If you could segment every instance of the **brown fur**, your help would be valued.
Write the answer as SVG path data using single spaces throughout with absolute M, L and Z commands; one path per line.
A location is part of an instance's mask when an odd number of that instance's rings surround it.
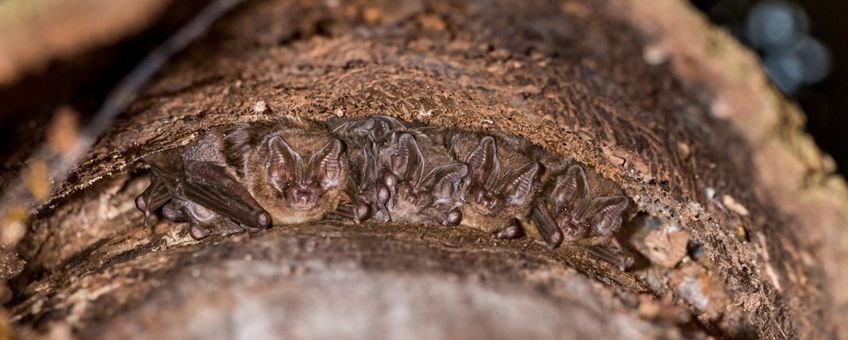
M 319 124 L 301 120 L 285 119 L 276 122 L 264 123 L 241 124 L 225 130 L 225 156 L 229 164 L 234 168 L 249 191 L 254 197 L 271 215 L 274 222 L 278 224 L 294 224 L 320 220 L 326 213 L 336 210 L 341 202 L 347 199 L 348 180 L 349 176 L 347 161 L 344 150 L 340 158 L 341 172 L 338 185 L 322 194 L 317 205 L 309 210 L 297 210 L 292 208 L 280 193 L 269 184 L 265 166 L 269 155 L 268 139 L 279 134 L 296 151 L 301 155 L 304 163 L 308 162 L 313 153 L 317 152 L 333 138 L 325 127 Z

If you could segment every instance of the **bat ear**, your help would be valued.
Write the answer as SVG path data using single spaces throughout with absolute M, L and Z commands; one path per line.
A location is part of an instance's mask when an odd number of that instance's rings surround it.
M 521 166 L 508 172 L 504 177 L 499 184 L 499 191 L 504 197 L 508 205 L 519 206 L 524 204 L 528 198 L 540 169 L 539 163 L 535 162 L 528 162 Z
M 624 196 L 615 196 L 601 197 L 593 200 L 590 208 L 585 213 L 590 214 L 586 220 L 590 221 L 592 232 L 597 235 L 605 236 L 611 234 L 622 222 L 621 215 L 628 206 L 628 199 Z
M 472 184 L 488 188 L 492 183 L 499 173 L 499 161 L 497 155 L 495 139 L 490 136 L 484 136 L 477 146 L 467 157 L 466 162 L 470 168 Z
M 294 150 L 289 145 L 281 136 L 275 136 L 269 139 L 268 144 L 269 149 L 268 158 L 266 161 L 266 173 L 268 182 L 279 191 L 282 191 L 287 183 L 296 181 L 302 178 L 302 163 L 301 156 Z
M 554 206 L 554 213 L 559 214 L 565 209 L 572 211 L 579 209 L 585 205 L 588 200 L 590 190 L 588 184 L 583 168 L 578 165 L 573 165 L 567 171 L 565 175 L 561 175 L 556 178 L 556 184 L 550 195 L 549 200 Z
M 430 190 L 434 205 L 439 205 L 449 203 L 458 188 L 460 183 L 469 173 L 468 166 L 462 163 L 453 163 L 440 166 L 431 171 L 422 182 L 422 187 L 426 190 Z
M 314 181 L 320 184 L 322 190 L 328 190 L 337 187 L 340 180 L 342 164 L 341 155 L 344 149 L 344 145 L 339 139 L 331 139 L 317 152 L 312 155 L 309 164 L 309 178 Z
M 421 178 L 424 166 L 424 157 L 416 140 L 411 134 L 403 133 L 398 138 L 397 145 L 391 156 L 391 170 L 393 174 L 399 178 L 416 184 Z
M 373 182 L 377 180 L 379 176 L 378 169 L 378 165 L 377 158 L 368 146 L 365 147 L 362 147 L 362 168 L 360 174 L 359 173 L 360 178 L 358 179 L 359 183 L 359 188 L 362 189 L 370 182 Z

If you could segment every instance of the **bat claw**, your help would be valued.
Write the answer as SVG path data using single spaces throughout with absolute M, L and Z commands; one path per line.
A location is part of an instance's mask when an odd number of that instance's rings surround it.
M 564 238 L 563 234 L 559 231 L 557 230 L 556 232 L 550 235 L 549 234 L 550 239 L 545 244 L 548 248 L 553 249 L 557 247 L 562 243 Z
M 356 204 L 354 208 L 353 215 L 354 223 L 359 224 L 365 220 L 369 217 L 370 209 L 368 205 L 361 202 Z
M 262 212 L 258 214 L 256 218 L 258 227 L 263 228 L 269 228 L 272 224 L 272 220 L 270 216 L 267 212 Z
M 177 222 L 181 222 L 185 220 L 185 215 L 180 208 L 175 206 L 172 202 L 171 204 L 166 204 L 162 209 L 162 213 L 165 218 L 172 221 Z
M 143 225 L 145 229 L 149 227 L 149 220 L 150 212 L 147 205 L 145 200 L 144 200 L 143 196 L 139 195 L 141 196 L 137 196 L 135 200 L 135 204 L 137 208 L 138 209 L 143 212 L 143 218 L 144 216 Z
M 516 226 L 514 223 L 510 225 L 501 230 L 497 231 L 496 236 L 497 238 L 502 239 L 514 239 L 520 236 L 520 230 L 517 225 Z
M 193 223 L 191 223 L 189 229 L 189 235 L 196 240 L 201 240 L 207 237 L 212 233 L 209 229 L 205 228 Z
M 588 248 L 590 254 L 617 267 L 623 272 L 625 272 L 633 266 L 635 262 L 635 257 L 633 256 L 616 241 L 613 241 L 608 244 L 592 246 Z
M 453 227 L 459 225 L 462 219 L 462 213 L 457 209 L 452 209 L 445 217 L 442 223 L 444 226 Z

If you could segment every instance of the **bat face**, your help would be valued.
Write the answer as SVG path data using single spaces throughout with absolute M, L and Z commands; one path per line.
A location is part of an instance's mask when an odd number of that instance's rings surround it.
M 528 160 L 514 150 L 499 150 L 496 144 L 496 139 L 490 136 L 479 137 L 472 134 L 457 134 L 451 140 L 451 148 L 457 157 L 463 157 L 469 168 L 469 174 L 464 183 L 462 199 L 463 203 L 463 224 L 483 231 L 496 233 L 500 237 L 510 238 L 518 236 L 519 230 L 515 219 L 521 219 L 528 214 L 538 185 L 537 179 L 542 167 L 538 162 Z M 506 171 L 502 171 L 503 164 Z
M 425 140 L 426 146 L 423 150 L 416 137 L 409 133 L 402 133 L 396 136 L 394 146 L 390 152 L 390 173 L 386 175 L 384 181 L 390 192 L 389 210 L 391 220 L 403 223 L 436 223 L 452 226 L 457 225 L 461 219 L 461 213 L 455 207 L 455 198 L 461 182 L 469 173 L 467 165 L 452 160 L 444 149 L 440 150 L 436 145 Z M 430 165 L 428 161 L 435 163 Z
M 300 154 L 296 151 L 280 136 L 274 136 L 268 140 L 269 151 L 265 166 L 267 184 L 274 188 L 291 208 L 298 211 L 306 211 L 314 209 L 318 206 L 320 198 L 328 191 L 338 188 L 341 177 L 341 164 L 342 142 L 336 139 L 329 140 L 318 151 L 314 152 L 308 162 L 304 162 Z
M 582 167 L 577 164 L 569 168 L 566 173 L 555 178 L 555 183 L 547 198 L 549 208 L 553 214 L 558 225 L 568 239 L 572 240 L 588 236 L 609 236 L 619 227 L 622 221 L 622 215 L 628 204 L 627 198 L 621 195 L 592 198 L 591 193 L 585 173 Z
M 248 158 L 245 180 L 250 191 L 260 204 L 270 212 L 275 222 L 286 224 L 302 223 L 321 219 L 325 213 L 336 209 L 342 199 L 347 180 L 347 162 L 344 157 L 344 143 L 326 134 L 288 129 L 284 133 L 276 132 L 267 136 Z

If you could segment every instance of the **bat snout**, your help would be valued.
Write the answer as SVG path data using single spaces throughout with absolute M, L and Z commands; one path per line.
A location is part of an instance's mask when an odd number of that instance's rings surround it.
M 486 190 L 478 190 L 473 197 L 473 206 L 478 210 L 482 212 L 487 215 L 491 215 L 497 213 L 500 209 L 501 204 L 502 200 L 495 195 Z
M 314 208 L 317 204 L 318 199 L 318 195 L 315 190 L 307 185 L 297 185 L 290 187 L 287 191 L 287 198 L 292 208 L 299 210 L 306 210 Z

